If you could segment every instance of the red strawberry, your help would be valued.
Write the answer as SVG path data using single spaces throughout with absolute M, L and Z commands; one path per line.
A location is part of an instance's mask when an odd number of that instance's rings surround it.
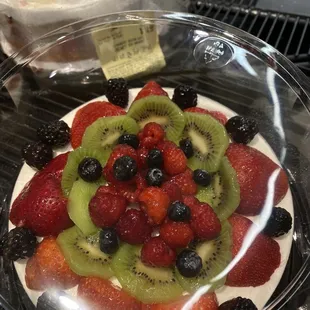
M 142 148 L 137 149 L 137 161 L 138 167 L 139 169 L 143 169 L 147 167 L 147 162 L 148 152 L 149 152 L 147 148 L 142 147 Z
M 119 195 L 114 195 L 107 193 L 101 193 L 99 190 L 89 203 L 89 213 L 92 220 L 95 225 L 100 228 L 113 226 L 119 219 L 126 209 L 127 204 L 125 198 Z
M 197 192 L 197 185 L 194 181 L 193 178 L 193 174 L 191 170 L 189 169 L 188 169 L 184 172 L 175 176 L 171 177 L 170 181 L 177 184 L 180 188 L 182 193 L 182 195 L 195 195 Z
M 161 226 L 160 231 L 160 237 L 172 248 L 182 248 L 187 247 L 190 242 L 194 239 L 194 235 L 192 230 L 191 229 L 189 224 L 184 222 L 179 222 L 167 221 Z
M 141 252 L 141 258 L 143 263 L 151 266 L 160 267 L 167 267 L 171 266 L 174 262 L 176 258 L 176 254 L 174 250 L 173 250 L 159 237 L 153 237 L 155 238 L 150 238 L 143 246 Z
M 265 284 L 270 278 L 276 269 L 279 267 L 281 259 L 280 248 L 277 242 L 269 237 L 259 233 L 246 252 L 242 256 L 237 264 L 228 274 L 226 282 L 227 285 L 237 287 L 259 286 Z M 233 215 L 228 219 L 232 227 L 232 239 L 233 245 L 232 250 L 233 258 L 238 254 L 244 242 L 245 238 L 247 238 L 247 233 L 251 226 L 254 225 L 249 219 L 239 215 Z
M 183 111 L 186 112 L 190 112 L 203 114 L 207 114 L 211 116 L 217 120 L 222 124 L 225 125 L 227 121 L 227 117 L 222 113 L 218 111 L 212 111 L 197 107 L 191 107 L 193 108 L 188 108 Z
M 187 168 L 187 159 L 184 153 L 180 148 L 172 147 L 167 147 L 163 152 L 164 168 L 166 172 L 170 175 L 176 175 L 184 172 Z
M 189 307 L 192 310 L 218 310 L 218 302 L 215 294 L 214 293 L 208 294 L 206 293 L 201 296 L 198 301 Z M 187 302 L 191 299 L 187 296 L 183 297 L 179 300 L 173 302 L 162 304 L 156 304 L 152 305 L 151 304 L 149 308 L 143 308 L 141 309 L 160 310 L 182 310 Z
M 200 204 L 200 201 L 194 196 L 183 196 L 183 200 L 184 204 L 186 204 L 190 209 L 194 208 L 195 205 Z
M 168 207 L 169 207 L 170 201 L 169 196 L 161 189 L 157 187 L 147 187 L 147 188 L 143 190 L 139 197 L 139 200 L 142 204 L 142 206 L 145 210 L 148 215 L 150 220 L 153 224 L 157 225 L 161 224 L 166 216 Z
M 164 91 L 159 84 L 158 85 L 155 81 L 151 81 L 147 83 L 138 94 L 135 99 L 134 101 L 135 101 L 148 96 L 168 96 L 167 92 Z
M 68 289 L 77 285 L 81 277 L 72 272 L 57 244 L 56 239 L 52 237 L 46 238 L 39 244 L 33 257 L 28 260 L 26 267 L 26 271 L 25 278 L 27 287 L 36 290 L 45 290 L 49 288 Z
M 168 181 L 168 182 L 163 183 L 163 184 L 161 187 L 165 193 L 169 196 L 171 202 L 176 201 L 183 201 L 182 195 L 180 187 L 176 184 Z
M 96 194 L 97 195 L 107 194 L 114 195 L 120 195 L 120 194 L 116 187 L 112 185 L 107 185 L 109 186 L 100 186 L 97 191 Z
M 106 180 L 114 184 L 115 185 L 119 185 L 130 184 L 134 183 L 134 179 L 126 182 L 121 182 L 115 179 L 113 172 L 113 166 L 116 160 L 121 157 L 125 156 L 129 156 L 135 160 L 137 161 L 137 155 L 136 150 L 132 147 L 128 145 L 124 144 L 120 144 L 115 147 L 110 155 L 105 167 L 104 166 L 103 173 L 104 175 Z
M 221 224 L 216 214 L 210 206 L 206 203 L 201 203 L 195 205 L 191 207 L 191 218 L 190 225 L 196 237 L 201 240 L 211 240 L 217 238 L 221 231 Z
M 26 216 L 28 212 L 32 212 L 32 201 L 29 201 L 30 192 L 32 195 L 36 195 L 38 188 L 42 186 L 45 182 L 45 180 L 51 177 L 58 179 L 60 179 L 63 170 L 66 164 L 69 152 L 67 152 L 56 157 L 50 162 L 41 170 L 35 174 L 28 184 L 26 184 L 23 190 L 18 196 L 13 203 L 12 208 L 10 214 L 10 219 L 13 224 L 17 226 L 24 226 L 26 223 Z
M 129 209 L 122 215 L 116 226 L 117 232 L 121 240 L 130 244 L 141 244 L 151 236 L 152 229 L 148 222 L 147 216 L 142 211 L 134 209 Z
M 78 288 L 78 296 L 81 300 L 87 304 L 88 309 L 97 310 L 122 310 L 126 309 L 135 310 L 140 310 L 141 306 L 140 302 L 135 299 L 123 290 L 120 288 L 115 286 L 108 280 L 92 277 L 84 277 L 80 282 Z
M 143 132 L 139 134 L 140 143 L 141 147 L 143 147 L 147 149 L 151 149 L 155 147 L 159 142 L 163 141 L 165 134 L 164 130 L 162 128 L 159 124 L 154 122 L 150 122 L 145 125 L 142 131 Z
M 274 171 L 280 167 L 265 155 L 259 151 L 249 146 L 234 143 L 229 146 L 226 154 L 232 166 L 236 171 L 238 180 L 240 187 L 240 196 L 241 200 L 238 208 L 236 212 L 245 215 L 257 215 L 261 212 L 267 197 L 268 191 L 268 182 Z M 288 179 L 283 169 L 281 169 L 276 181 L 270 190 L 271 195 L 274 191 L 274 205 L 278 204 L 286 194 L 288 190 Z
M 102 101 L 98 102 L 89 103 L 84 107 L 79 110 L 75 115 L 72 126 L 71 131 L 71 144 L 74 149 L 80 146 L 82 141 L 82 138 L 87 127 L 97 120 L 98 118 L 102 117 L 122 115 L 126 114 L 125 110 L 111 103 Z

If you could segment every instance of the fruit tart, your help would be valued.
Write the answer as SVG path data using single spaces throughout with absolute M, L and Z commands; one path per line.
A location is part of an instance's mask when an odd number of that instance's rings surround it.
M 106 97 L 97 98 L 73 111 L 63 118 L 38 128 L 36 142 L 27 144 L 21 151 L 25 162 L 15 186 L 10 214 L 10 230 L 0 243 L 3 257 L 14 261 L 20 279 L 31 299 L 39 309 L 61 309 L 68 300 L 79 309 L 200 309 L 213 310 L 262 309 L 280 280 L 289 254 L 292 240 L 293 210 L 287 177 L 270 147 L 260 134 L 256 121 L 236 114 L 222 105 L 200 95 L 190 86 L 180 85 L 174 89 L 164 89 L 153 80 L 140 89 L 128 89 L 126 80 L 112 78 L 108 83 Z

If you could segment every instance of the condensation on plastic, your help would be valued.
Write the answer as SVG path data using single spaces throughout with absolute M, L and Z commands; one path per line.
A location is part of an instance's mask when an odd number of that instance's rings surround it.
M 141 72 L 138 76 L 132 76 L 129 81 L 130 87 L 141 87 L 147 80 L 154 79 L 165 87 L 174 87 L 180 83 L 189 84 L 200 94 L 220 102 L 240 114 L 255 118 L 259 124 L 261 134 L 270 145 L 288 174 L 294 202 L 295 223 L 291 256 L 283 277 L 275 293 L 264 309 L 281 309 L 296 295 L 300 294 L 307 286 L 310 269 L 310 248 L 309 244 L 310 220 L 309 204 L 310 200 L 310 134 L 309 130 L 310 116 L 310 87 L 307 79 L 300 70 L 269 45 L 244 32 L 213 20 L 184 13 L 160 12 L 152 12 L 153 17 L 149 17 L 150 12 L 125 12 L 93 18 L 69 25 L 53 32 L 26 46 L 21 52 L 14 55 L 0 66 L 0 80 L 13 96 L 16 113 L 10 117 L 17 117 L 26 112 L 31 116 L 31 120 L 24 116 L 19 118 L 25 124 L 12 124 L 10 130 L 18 136 L 22 136 L 21 126 L 34 127 L 33 122 L 46 118 L 45 110 L 52 112 L 49 119 L 61 117 L 86 100 L 105 93 L 103 85 L 106 81 L 96 54 L 92 52 L 91 46 L 79 45 L 81 39 L 90 40 L 92 33 L 106 27 L 121 23 L 129 27 L 151 22 L 155 24 L 158 30 L 160 45 L 165 56 L 166 66 L 159 71 L 150 74 Z M 53 55 L 57 54 L 59 46 L 77 54 L 77 60 L 82 61 L 79 56 L 88 51 L 88 58 L 95 60 L 90 69 L 78 71 L 74 70 L 65 73 L 60 70 L 44 69 L 30 74 L 28 69 L 36 62 L 44 61 L 46 54 Z M 14 270 L 10 267 L 5 279 L 11 287 L 17 285 L 13 282 Z M 7 214 L 12 187 L 6 193 L 6 199 L 3 205 L 4 214 Z M 8 293 L 5 297 L 5 302 L 12 303 L 12 296 Z M 62 66 L 69 66 L 71 61 L 63 61 Z M 6 142 L 16 148 L 15 141 Z M 34 94 L 39 95 L 34 100 Z M 2 225 L 7 225 L 3 219 Z M 294 309 L 289 305 L 287 309 Z

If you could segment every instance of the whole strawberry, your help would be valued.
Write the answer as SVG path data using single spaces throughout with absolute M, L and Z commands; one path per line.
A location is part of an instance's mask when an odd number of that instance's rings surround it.
M 164 91 L 159 84 L 158 85 L 155 81 L 151 81 L 147 83 L 138 94 L 134 100 L 135 101 L 148 96 L 168 96 L 167 92 Z
M 236 287 L 247 287 L 251 286 L 256 287 L 265 284 L 279 266 L 281 261 L 281 257 L 279 244 L 274 240 L 269 237 L 259 233 L 254 240 L 235 266 L 228 274 L 226 282 L 226 285 Z M 232 240 L 233 244 L 232 249 L 233 258 L 236 257 L 243 246 L 246 246 L 245 240 L 248 236 L 249 229 L 254 225 L 252 221 L 240 215 L 233 215 L 229 218 L 229 222 L 232 227 Z
M 262 211 L 269 191 L 272 196 L 274 194 L 273 202 L 274 206 L 280 202 L 288 191 L 288 179 L 284 171 L 268 157 L 259 151 L 251 147 L 241 144 L 232 143 L 228 148 L 226 154 L 232 166 L 235 170 L 237 174 L 238 182 L 240 186 L 240 203 L 236 212 L 245 215 L 257 215 Z M 278 176 L 272 184 L 268 184 L 272 174 L 276 172 L 278 170 Z
M 193 179 L 193 174 L 192 170 L 188 169 L 187 168 L 184 172 L 174 176 L 170 179 L 171 182 L 177 184 L 181 190 L 183 196 L 184 195 L 194 195 L 196 194 L 198 189 L 196 184 Z

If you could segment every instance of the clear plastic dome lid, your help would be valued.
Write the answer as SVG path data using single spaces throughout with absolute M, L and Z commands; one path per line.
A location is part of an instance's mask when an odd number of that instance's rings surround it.
M 0 74 L 3 87 L 3 101 L 0 105 L 0 191 L 2 207 L 2 254 L 5 268 L 1 271 L 7 285 L 1 288 L 1 303 L 8 309 L 31 308 L 36 304 L 44 310 L 50 302 L 57 309 L 197 309 L 235 309 L 237 303 L 249 304 L 254 309 L 280 309 L 293 297 L 306 279 L 309 272 L 309 107 L 309 88 L 307 78 L 295 66 L 267 44 L 237 29 L 215 21 L 189 14 L 153 11 L 133 11 L 124 13 L 107 15 L 74 23 L 50 33 L 27 46 L 0 65 Z

